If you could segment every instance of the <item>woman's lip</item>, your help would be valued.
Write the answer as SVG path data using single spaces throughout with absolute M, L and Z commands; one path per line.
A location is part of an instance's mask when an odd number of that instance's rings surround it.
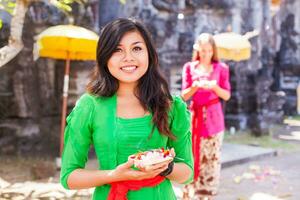
M 137 69 L 137 66 L 124 66 L 120 68 L 121 70 L 128 73 L 133 72 Z

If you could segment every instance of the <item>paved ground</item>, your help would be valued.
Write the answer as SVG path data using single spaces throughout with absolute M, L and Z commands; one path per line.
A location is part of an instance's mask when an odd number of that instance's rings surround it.
M 300 200 L 300 159 L 299 152 L 295 152 L 293 153 L 285 153 L 275 157 L 271 157 L 258 161 L 253 161 L 243 164 L 223 169 L 222 172 L 220 192 L 216 200 L 244 200 L 248 199 L 256 193 L 260 192 L 279 197 L 283 199 L 296 200 Z M 256 199 L 259 200 L 268 200 L 267 198 L 265 199 Z M 252 170 L 248 169 L 252 167 Z M 259 167 L 261 171 L 258 171 Z M 252 172 L 256 171 L 256 173 Z
M 234 145 L 225 143 L 223 147 L 223 155 L 222 159 L 223 167 L 221 173 L 221 183 L 219 193 L 215 200 L 300 200 L 300 147 L 293 151 L 282 153 L 281 151 L 277 154 L 274 150 L 250 146 L 240 145 Z M 0 199 L 5 196 L 11 194 L 16 198 L 16 190 L 21 191 L 26 190 L 26 194 L 20 194 L 20 199 L 29 194 L 36 195 L 38 194 L 52 196 L 48 199 L 58 199 L 63 196 L 73 199 L 79 195 L 79 199 L 89 199 L 90 191 L 81 191 L 84 193 L 73 193 L 69 191 L 65 191 L 58 182 L 58 172 L 55 177 L 33 183 L 31 185 L 25 181 L 33 178 L 30 176 L 30 162 L 25 159 L 22 163 L 10 162 L 5 162 L 5 168 L 2 169 L 0 161 Z M 276 130 L 275 136 L 295 144 L 300 145 L 300 125 L 299 121 L 290 121 L 290 125 Z M 174 188 L 179 200 L 181 195 L 181 186 L 176 184 Z M 88 163 L 90 168 L 97 168 L 96 160 L 92 160 Z M 17 184 L 18 188 L 16 188 L 15 182 L 24 182 L 20 184 Z M 11 172 L 7 169 L 13 168 L 13 165 L 15 170 Z M 3 188 L 8 191 L 5 193 L 1 192 Z M 6 184 L 5 180 L 11 182 Z M 12 198 L 3 198 L 6 199 L 14 199 Z M 7 187 L 10 183 L 11 187 Z M 44 191 L 47 187 L 47 192 Z M 14 179 L 12 176 L 16 176 Z M 14 189 L 12 194 L 12 188 Z
M 274 151 L 273 149 L 269 149 L 244 145 L 225 144 L 223 145 L 222 160 L 221 183 L 219 193 L 215 200 L 300 200 L 300 147 L 292 151 Z M 276 129 L 273 133 L 274 137 L 293 144 L 300 145 L 300 122 L 293 120 L 286 120 L 286 125 Z M 180 200 L 181 192 L 181 186 L 175 185 L 175 190 Z
M 221 173 L 222 173 L 220 189 L 219 194 L 216 200 L 275 200 L 279 199 L 286 200 L 300 200 L 300 150 L 298 148 L 292 152 L 278 153 L 277 156 L 262 157 L 258 160 L 253 160 L 246 163 L 233 166 L 228 168 L 222 169 Z M 285 126 L 281 126 L 277 129 L 274 129 L 273 136 L 289 143 L 300 145 L 300 120 L 286 119 L 285 122 Z
M 222 147 L 222 154 L 221 159 L 222 167 L 223 169 L 236 165 L 248 162 L 252 160 L 262 159 L 264 158 L 271 157 L 277 155 L 277 151 L 273 149 L 269 148 L 264 148 L 256 146 L 244 145 L 236 144 L 224 143 Z
M 227 161 L 221 171 L 221 183 L 219 193 L 216 199 L 217 200 L 273 200 L 271 197 L 255 198 L 259 193 L 264 193 L 273 196 L 281 197 L 282 199 L 295 200 L 300 200 L 300 173 L 299 169 L 300 165 L 300 151 L 287 153 L 279 153 L 275 156 L 273 151 L 269 149 L 250 147 L 252 146 L 226 144 L 226 154 L 224 157 L 230 156 L 228 153 L 233 153 L 233 157 L 224 159 L 223 162 Z M 180 200 L 182 194 L 180 185 L 175 185 L 174 189 Z M 245 149 L 250 150 L 253 148 L 254 152 L 245 151 Z
M 221 174 L 222 174 L 219 194 L 215 200 L 279 200 L 273 196 L 277 196 L 282 200 L 300 200 L 300 192 L 299 188 L 300 184 L 300 173 L 299 169 L 300 165 L 300 157 L 299 155 L 300 151 L 287 153 L 280 153 L 276 156 L 271 156 L 259 158 L 261 160 L 251 160 L 245 163 L 236 165 L 222 169 Z M 19 184 L 17 189 L 21 191 L 25 189 L 32 192 L 33 195 L 41 194 L 51 196 L 52 199 L 57 199 L 54 197 L 77 195 L 73 192 L 64 190 L 58 183 L 58 176 L 51 181 L 53 183 L 47 183 L 47 181 L 35 183 L 24 182 L 24 187 Z M 181 195 L 181 186 L 176 184 L 174 188 L 179 200 Z M 82 191 L 85 194 L 78 199 L 89 199 L 90 192 Z M 267 197 L 261 197 L 255 198 L 255 195 L 260 195 L 257 193 L 263 193 L 266 195 L 271 195 L 275 198 Z M 93 168 L 97 165 L 94 159 L 93 161 L 89 163 L 89 167 Z M 45 193 L 45 187 L 49 189 Z M 25 196 L 24 195 L 20 195 L 20 199 Z M 14 184 L 11 188 L 15 188 Z M 3 198 L 7 200 L 11 198 Z

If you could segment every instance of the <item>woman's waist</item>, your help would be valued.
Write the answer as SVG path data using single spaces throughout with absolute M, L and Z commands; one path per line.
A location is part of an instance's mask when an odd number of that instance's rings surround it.
M 129 190 L 128 194 L 127 195 L 128 199 L 140 200 L 143 196 L 145 200 L 156 199 L 161 200 L 172 199 L 174 198 L 170 198 L 174 195 L 174 193 L 170 180 L 166 178 L 164 181 L 159 184 L 155 186 L 149 187 L 142 187 L 141 189 L 137 190 Z M 111 184 L 103 184 L 105 185 L 97 186 L 94 191 L 93 198 L 94 199 L 107 199 L 108 194 L 111 188 Z M 156 198 L 156 197 L 160 197 L 161 198 Z M 165 197 L 167 196 L 168 198 Z
M 210 91 L 207 91 L 203 92 L 199 91 L 195 93 L 192 98 L 192 102 L 198 105 L 204 105 L 213 100 L 218 99 L 220 98 L 214 93 Z
M 220 103 L 220 99 L 217 97 L 213 97 L 215 98 L 205 99 L 207 100 L 193 99 L 191 102 L 191 108 L 194 109 L 199 109 L 203 107 L 207 107 L 206 108 Z

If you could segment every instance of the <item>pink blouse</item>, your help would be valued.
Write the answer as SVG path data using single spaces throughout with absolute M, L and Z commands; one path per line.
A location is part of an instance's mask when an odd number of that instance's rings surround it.
M 207 106 L 205 123 L 201 120 L 199 120 L 200 125 L 200 136 L 205 137 L 212 136 L 222 131 L 224 131 L 225 127 L 224 122 L 224 116 L 221 103 L 219 102 L 211 105 Z M 213 65 L 213 71 L 208 75 L 207 80 L 216 80 L 217 84 L 222 88 L 230 92 L 231 87 L 229 80 L 229 67 L 224 63 L 219 62 L 215 62 Z M 210 102 L 219 98 L 215 92 L 211 90 L 199 88 L 197 92 L 193 95 L 192 100 L 192 104 L 191 111 L 194 112 L 199 107 L 207 105 Z M 198 80 L 201 78 L 199 74 L 195 68 L 198 62 L 197 60 L 193 62 L 189 62 L 185 64 L 183 68 L 182 79 L 182 90 L 186 89 L 192 86 L 193 81 Z

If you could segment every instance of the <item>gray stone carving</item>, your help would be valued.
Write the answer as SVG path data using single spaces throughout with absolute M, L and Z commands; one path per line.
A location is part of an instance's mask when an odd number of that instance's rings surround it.
M 284 114 L 295 114 L 296 100 L 296 86 L 299 81 L 300 73 L 300 29 L 299 25 L 300 13 L 295 9 L 300 7 L 300 1 L 290 0 L 283 1 L 279 10 L 272 18 L 268 0 L 220 0 L 134 0 L 122 5 L 119 0 L 90 0 L 85 5 L 73 4 L 74 23 L 98 30 L 110 20 L 120 17 L 134 17 L 144 22 L 151 32 L 160 57 L 160 64 L 165 75 L 169 80 L 172 93 L 179 94 L 181 86 L 181 72 L 183 64 L 191 59 L 192 45 L 196 36 L 201 32 L 218 33 L 225 32 L 230 30 L 242 34 L 257 29 L 261 34 L 250 39 L 252 47 L 252 55 L 250 60 L 239 62 L 225 61 L 230 66 L 232 90 L 232 98 L 225 106 L 227 127 L 233 126 L 238 129 L 251 129 L 256 135 L 267 134 L 269 129 L 273 124 L 281 122 Z M 19 55 L 0 70 L 0 153 L 51 152 L 58 155 L 59 135 L 59 124 L 64 61 L 44 59 L 32 60 L 32 48 L 34 41 L 34 36 L 49 26 L 68 23 L 68 17 L 45 1 L 31 3 L 26 16 L 23 34 L 24 48 Z M 70 96 L 68 104 L 71 109 L 78 97 L 84 90 L 88 75 L 94 63 L 90 62 L 72 62 L 70 84 Z M 1 44 L 5 42 L 6 35 L 4 26 L 0 33 Z

